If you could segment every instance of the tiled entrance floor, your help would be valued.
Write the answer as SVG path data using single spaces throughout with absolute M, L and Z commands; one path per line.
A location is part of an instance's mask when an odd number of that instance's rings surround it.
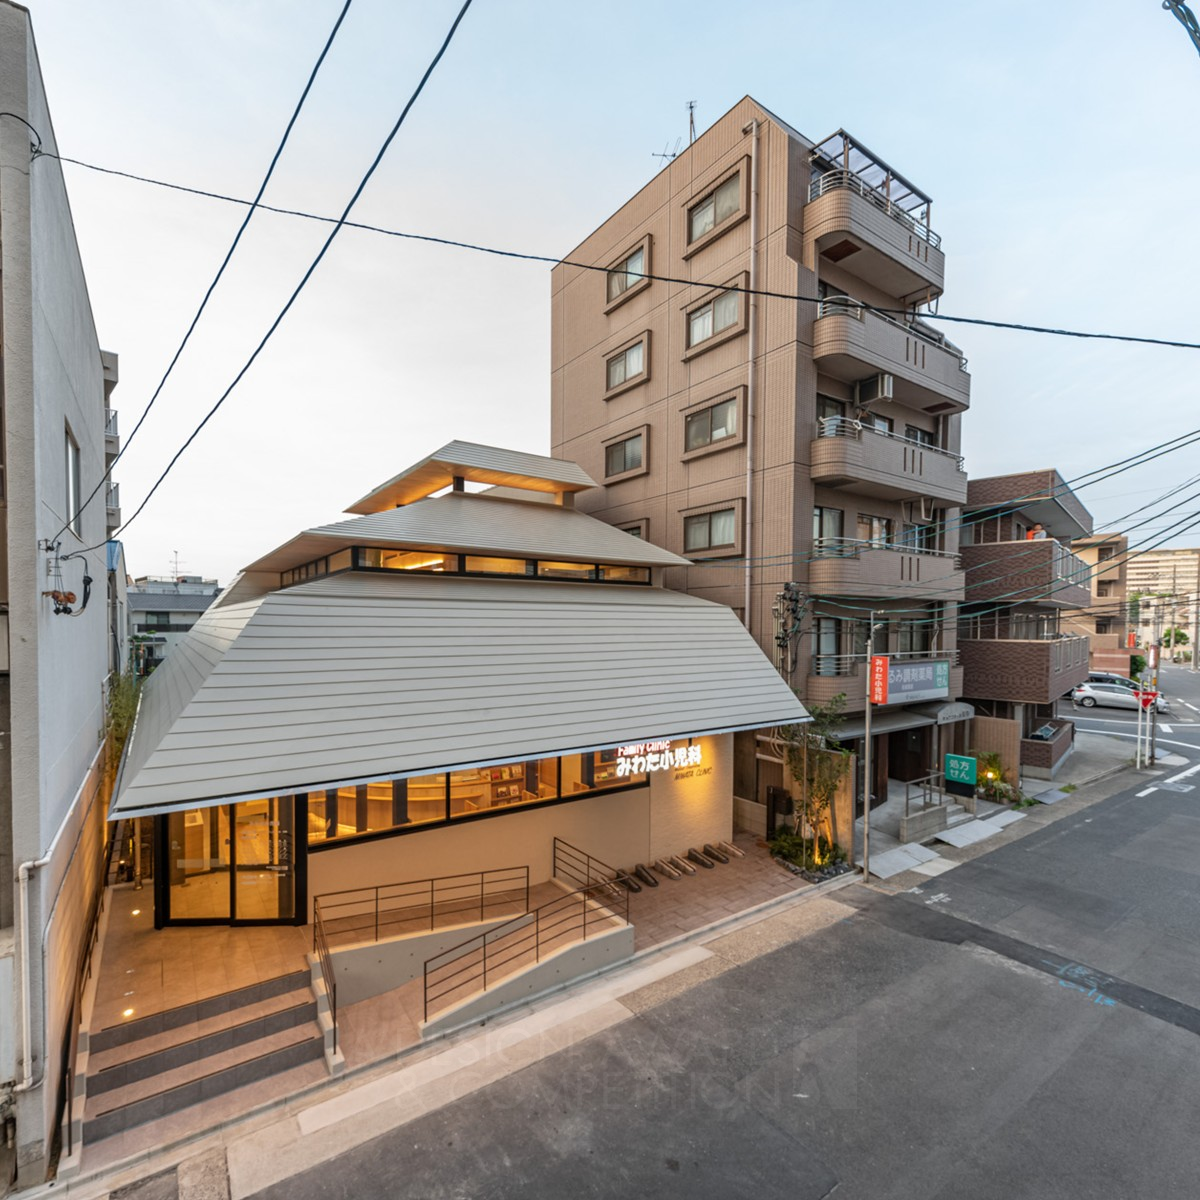
M 311 928 L 290 926 L 153 928 L 152 892 L 122 886 L 113 890 L 91 1028 L 120 1024 L 128 1008 L 138 1017 L 305 968 L 311 945 Z M 768 901 L 811 886 L 778 865 L 755 837 L 740 834 L 734 842 L 746 855 L 675 881 L 661 877 L 658 888 L 645 887 L 628 899 L 637 951 L 652 948 Z M 124 1132 L 84 1149 L 84 1171 L 210 1129 L 264 1103 L 281 1102 L 328 1077 L 322 1063 L 312 1063 Z M 424 982 L 422 978 L 374 998 L 340 1008 L 338 1024 L 339 1047 L 351 1069 L 386 1059 L 419 1042 L 419 1023 L 424 1015 Z M 531 888 L 530 903 L 533 908 L 563 894 L 554 883 Z

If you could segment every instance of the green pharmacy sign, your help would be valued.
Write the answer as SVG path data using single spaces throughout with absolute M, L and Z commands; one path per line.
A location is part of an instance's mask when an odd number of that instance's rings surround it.
M 977 782 L 977 758 L 947 753 L 945 757 L 945 780 L 948 785 L 954 783 L 968 785 L 973 788 Z

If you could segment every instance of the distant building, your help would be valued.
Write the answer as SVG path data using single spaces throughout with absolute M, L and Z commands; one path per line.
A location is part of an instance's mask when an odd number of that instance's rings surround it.
M 107 680 L 115 665 L 107 603 L 108 541 L 120 518 L 116 486 L 103 481 L 119 447 L 110 397 L 117 380 L 117 358 L 99 347 L 28 10 L 0 0 L 0 312 L 4 346 L 0 360 L 0 1113 L 6 1128 L 0 1143 L 0 1187 L 43 1184 L 61 1118 L 64 1085 L 102 884 L 105 840 L 104 772 Z
M 128 592 L 129 618 L 133 644 L 134 665 L 138 675 L 147 675 L 165 659 L 173 648 L 190 630 L 220 592 L 218 581 L 197 576 L 161 577 L 142 576 L 136 579 Z
M 1129 596 L 1148 597 L 1153 599 L 1140 599 L 1136 607 L 1137 632 L 1140 645 L 1154 644 L 1162 640 L 1163 631 L 1171 627 L 1184 628 L 1189 634 L 1190 643 L 1194 643 L 1197 635 L 1195 597 L 1200 591 L 1200 547 L 1151 551 L 1131 556 L 1127 568 L 1127 589 Z
M 1129 675 L 1131 649 L 1127 643 L 1130 629 L 1127 576 L 1130 564 L 1128 537 L 1119 533 L 1103 533 L 1075 540 L 1071 549 L 1088 565 L 1092 589 L 1092 602 L 1090 606 L 1062 613 L 1062 627 L 1064 632 L 1088 637 L 1090 645 L 1090 665 L 1092 669 L 1113 671 L 1125 675 Z

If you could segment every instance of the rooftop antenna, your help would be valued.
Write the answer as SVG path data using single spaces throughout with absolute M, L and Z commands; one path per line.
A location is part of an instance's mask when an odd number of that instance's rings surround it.
M 696 100 L 691 100 L 687 102 L 687 106 L 689 117 L 689 145 L 693 144 L 696 136 L 695 127 L 695 116 Z
M 682 137 L 678 137 L 673 149 L 668 150 L 669 143 L 664 144 L 664 152 L 654 152 L 651 156 L 660 158 L 664 163 L 672 160 L 678 155 L 682 141 Z
M 177 582 L 180 577 L 180 559 L 178 549 L 173 552 L 173 559 L 172 563 L 173 571 L 173 577 Z

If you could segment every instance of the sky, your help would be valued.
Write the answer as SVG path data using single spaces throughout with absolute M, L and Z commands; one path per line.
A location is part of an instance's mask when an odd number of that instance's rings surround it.
M 701 132 L 747 93 L 815 141 L 844 127 L 928 194 L 948 265 L 942 313 L 1197 342 L 1200 167 L 1194 119 L 1200 108 L 1200 57 L 1180 23 L 1155 0 L 1063 4 L 929 0 L 917 7 L 873 0 L 767 1 L 744 9 L 702 0 L 612 0 L 602 5 L 526 0 L 477 0 L 355 210 L 352 220 L 535 254 L 562 256 L 649 180 L 686 130 L 690 100 Z M 122 537 L 131 574 L 191 573 L 228 581 L 239 568 L 304 528 L 329 522 L 370 489 L 454 438 L 549 453 L 549 267 L 345 229 L 264 352 Z M 90 163 L 239 197 L 252 198 L 343 0 L 28 0 L 60 153 Z M 1197 426 L 1200 352 L 942 325 L 969 358 L 973 403 L 963 422 L 963 449 L 973 477 L 1056 466 L 1068 480 Z M 101 344 L 121 357 L 114 401 L 126 436 L 152 395 L 244 216 L 244 208 L 63 165 Z M 458 0 L 354 0 L 265 197 L 267 203 L 333 215 L 342 210 L 453 20 Z M 162 394 L 115 472 L 127 521 L 175 451 L 233 379 L 314 257 L 328 226 L 259 212 Z M 1200 470 L 1195 446 L 1079 492 L 1102 529 Z M 1200 545 L 1199 529 L 1165 545 Z

